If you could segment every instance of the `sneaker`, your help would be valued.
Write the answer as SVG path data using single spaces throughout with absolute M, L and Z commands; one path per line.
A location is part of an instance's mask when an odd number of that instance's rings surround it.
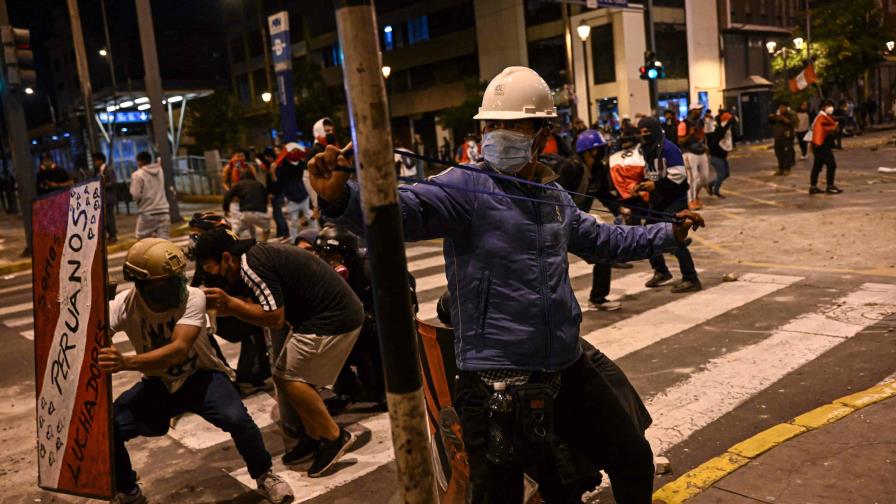
M 617 269 L 632 269 L 634 266 L 630 263 L 622 262 L 620 263 L 613 263 L 612 262 L 611 267 Z
M 843 192 L 843 190 L 842 190 L 837 187 L 833 185 L 831 185 L 826 188 L 825 192 L 829 194 L 839 194 Z
M 817 186 L 811 186 L 809 190 L 809 194 L 811 195 L 823 193 L 825 191 L 820 190 Z
M 596 310 L 601 311 L 615 311 L 621 309 L 621 303 L 614 301 L 609 301 L 605 299 L 603 300 L 589 300 L 589 307 Z
M 654 288 L 652 287 L 657 287 L 668 281 L 672 279 L 671 273 L 667 272 L 663 273 L 655 271 L 653 277 L 645 283 L 645 287 Z
M 142 493 L 142 492 L 138 484 L 132 492 L 118 492 L 111 502 L 114 504 L 146 504 L 149 502 Z
M 260 477 L 256 479 L 258 493 L 270 502 L 277 504 L 287 504 L 292 502 L 294 498 L 293 492 L 289 484 L 277 474 L 269 470 Z
M 341 414 L 354 402 L 355 402 L 351 396 L 341 394 L 325 399 L 324 403 L 327 409 L 329 414 L 334 417 Z
M 321 445 L 308 472 L 308 476 L 312 478 L 320 477 L 326 471 L 331 467 L 345 454 L 355 441 L 355 436 L 344 428 L 340 428 L 340 435 L 335 441 L 322 440 Z
M 702 290 L 702 286 L 698 279 L 686 279 L 681 282 L 675 285 L 671 290 L 672 293 L 681 293 L 694 292 Z
M 306 435 L 303 435 L 298 444 L 282 456 L 281 459 L 284 465 L 295 465 L 310 459 L 320 448 L 321 444 L 319 440 L 312 439 Z
M 691 210 L 698 210 L 702 209 L 702 206 L 699 200 L 696 200 L 688 202 L 688 208 Z

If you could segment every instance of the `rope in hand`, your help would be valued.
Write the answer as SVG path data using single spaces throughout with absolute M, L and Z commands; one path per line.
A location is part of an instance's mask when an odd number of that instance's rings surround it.
M 608 202 L 598 197 L 565 189 L 560 187 L 527 180 L 512 176 L 420 155 L 415 153 L 396 149 L 393 153 L 417 159 L 433 164 L 437 164 L 472 172 L 483 174 L 494 179 L 505 180 L 518 184 L 527 185 L 545 190 L 567 193 L 571 196 L 578 196 L 595 199 L 604 204 Z M 449 189 L 465 191 L 479 194 L 503 197 L 536 203 L 565 207 L 578 208 L 577 205 L 505 193 L 471 188 L 417 177 L 397 176 L 399 181 L 415 184 L 427 185 Z M 684 221 L 675 214 L 638 206 L 629 205 L 620 201 L 613 201 L 609 203 L 628 208 L 656 222 L 666 222 L 680 225 Z M 617 215 L 612 211 L 600 209 L 591 209 L 589 213 L 596 212 Z M 347 158 L 352 157 L 354 149 L 348 149 L 343 152 L 343 156 Z M 338 171 L 349 173 L 355 173 L 354 168 L 339 168 Z

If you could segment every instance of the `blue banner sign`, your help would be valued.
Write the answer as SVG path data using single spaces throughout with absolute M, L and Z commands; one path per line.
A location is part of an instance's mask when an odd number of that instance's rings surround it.
M 282 142 L 290 142 L 295 140 L 297 136 L 297 128 L 295 116 L 294 87 L 292 68 L 291 48 L 289 32 L 289 16 L 287 11 L 280 11 L 268 17 L 271 44 L 272 60 L 278 88 L 276 93 L 280 111 L 281 127 L 283 135 Z
M 147 123 L 150 119 L 150 115 L 148 112 L 140 111 L 118 111 L 113 113 L 101 112 L 98 115 L 101 123 L 105 124 L 118 123 Z

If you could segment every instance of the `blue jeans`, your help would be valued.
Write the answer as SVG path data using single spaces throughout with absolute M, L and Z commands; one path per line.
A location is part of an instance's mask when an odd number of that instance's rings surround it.
M 136 486 L 136 474 L 133 470 L 125 442 L 140 436 L 163 436 L 168 430 L 171 418 L 187 412 L 195 413 L 215 426 L 231 434 L 237 449 L 246 463 L 250 475 L 254 480 L 272 468 L 271 457 L 264 444 L 261 432 L 247 411 L 236 390 L 224 373 L 218 371 L 198 370 L 175 392 L 171 394 L 159 378 L 145 378 L 117 398 L 114 403 L 114 442 L 116 489 L 120 492 L 131 492 Z
M 679 264 L 679 269 L 684 280 L 696 280 L 698 277 L 692 257 L 686 245 L 679 245 L 674 252 Z M 687 198 L 681 198 L 661 208 L 652 207 L 653 210 L 669 213 L 676 213 L 687 208 Z M 652 257 L 649 261 L 654 271 L 661 273 L 670 273 L 662 253 Z M 648 217 L 647 224 L 652 223 Z
M 718 194 L 723 181 L 729 177 L 730 171 L 730 167 L 727 159 L 711 156 L 710 159 L 710 163 L 716 172 L 716 177 L 709 183 L 713 193 Z

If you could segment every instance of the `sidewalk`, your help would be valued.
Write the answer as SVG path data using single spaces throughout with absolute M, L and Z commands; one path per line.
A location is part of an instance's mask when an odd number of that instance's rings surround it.
M 690 504 L 784 504 L 801 504 L 884 503 L 893 502 L 896 495 L 896 405 L 896 379 L 861 392 L 844 397 L 765 431 L 728 449 L 726 453 L 705 463 L 659 489 L 654 495 L 654 504 L 672 504 L 686 501 Z
M 31 258 L 22 257 L 21 253 L 25 248 L 25 237 L 20 214 L 10 215 L 0 211 L 0 275 L 6 275 L 16 272 L 31 269 Z M 119 234 L 117 243 L 108 247 L 109 252 L 125 250 L 135 242 L 134 231 L 137 217 L 135 205 L 131 205 L 131 214 L 128 215 L 124 204 L 119 204 L 119 212 L 116 216 L 116 221 Z M 173 237 L 183 234 L 186 230 L 185 224 L 193 213 L 206 210 L 220 210 L 220 204 L 215 204 L 211 202 L 187 202 L 181 201 L 179 205 L 181 214 L 185 221 L 181 224 L 173 224 L 171 231 Z

